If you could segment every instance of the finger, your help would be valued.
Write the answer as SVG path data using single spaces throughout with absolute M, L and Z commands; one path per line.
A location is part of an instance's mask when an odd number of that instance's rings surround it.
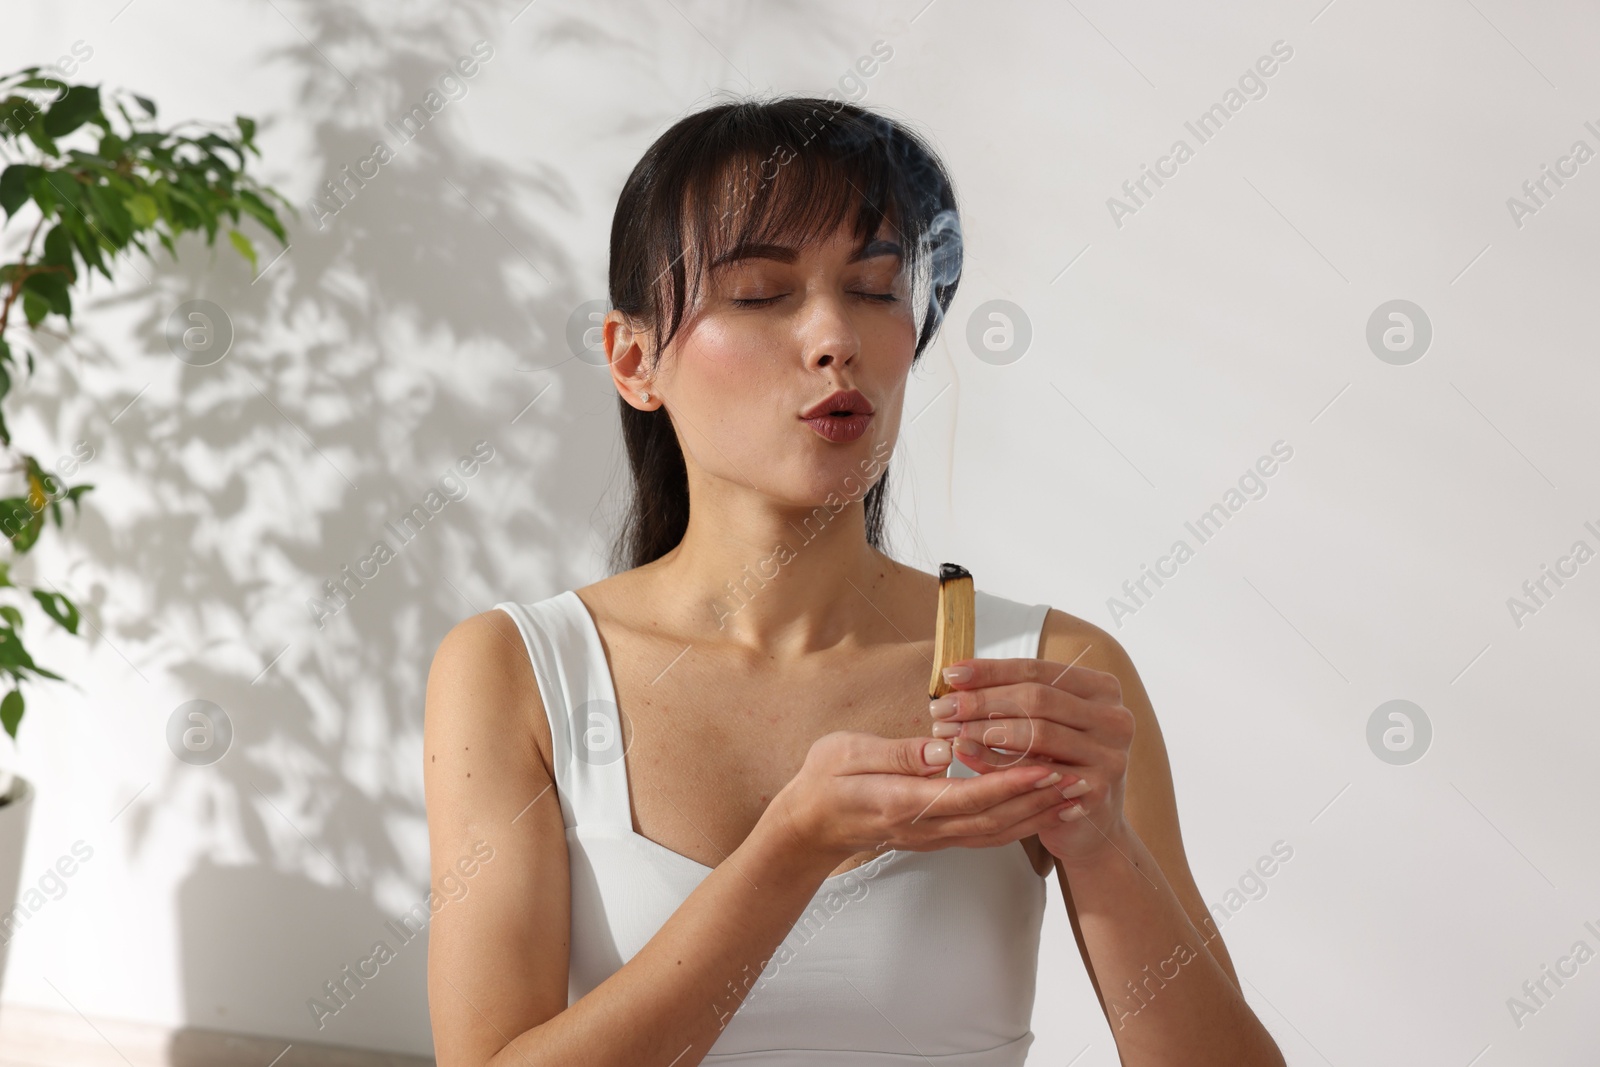
M 1023 682 L 1006 684 L 947 694 L 949 714 L 942 714 L 947 709 L 930 706 L 930 713 L 942 721 L 972 721 L 1004 717 L 1033 719 L 1085 731 L 1094 729 L 1103 719 L 1106 708 L 1113 706 L 1101 700 L 1085 697 L 1037 682 Z
M 1066 775 L 1075 775 L 1074 765 L 1048 758 L 1035 753 L 996 749 L 968 739 L 953 739 L 953 758 L 982 776 L 1015 767 L 1026 766 L 1043 766 Z
M 1068 765 L 1093 763 L 1103 746 L 1086 732 L 1045 720 L 1009 718 L 994 718 L 935 725 L 935 735 L 951 741 L 957 755 L 979 755 L 962 742 L 968 742 L 984 748 L 1013 754 L 1008 761 L 1002 760 L 1001 765 L 1017 762 L 1023 756 Z
M 930 822 L 929 829 L 940 834 L 939 843 L 946 846 L 995 844 L 1030 835 L 1046 828 L 1061 824 L 1060 810 L 1070 810 L 1074 801 L 1092 788 L 1088 782 L 1078 781 L 1070 785 L 1060 782 L 1036 791 L 1040 796 L 1017 797 L 982 813 L 935 818 Z
M 1033 658 L 1019 657 L 1015 658 L 971 658 L 952 664 L 944 670 L 969 668 L 966 677 L 945 678 L 954 689 L 965 691 L 994 686 L 1024 683 L 1035 683 L 1062 690 L 1087 699 L 1121 703 L 1121 683 L 1115 674 L 1083 666 Z
M 1000 834 L 1044 812 L 1062 808 L 1066 801 L 1055 788 L 1049 786 L 1042 788 L 1031 788 L 1023 795 L 1015 796 L 983 811 L 930 817 L 916 822 L 909 832 L 918 847 L 927 849 L 949 847 L 957 840 L 975 839 Z
M 914 737 L 890 739 L 862 731 L 836 731 L 819 740 L 820 753 L 831 773 L 838 775 L 877 773 L 926 776 L 944 773 L 952 759 L 948 740 Z
M 914 812 L 911 821 L 954 815 L 969 815 L 979 813 L 1020 795 L 1032 795 L 1038 782 L 1049 777 L 1051 769 L 1035 766 L 1025 766 L 998 770 L 994 773 L 973 777 L 938 778 L 923 780 L 907 777 L 900 779 L 895 801 Z

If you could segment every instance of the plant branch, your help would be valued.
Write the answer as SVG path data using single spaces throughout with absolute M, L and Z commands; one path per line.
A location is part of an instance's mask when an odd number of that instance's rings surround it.
M 7 325 L 10 311 L 21 290 L 22 283 L 26 276 L 25 265 L 37 235 L 46 220 L 42 214 L 24 245 L 17 265 L 18 269 L 12 280 L 11 288 L 0 308 L 0 338 L 3 338 Z

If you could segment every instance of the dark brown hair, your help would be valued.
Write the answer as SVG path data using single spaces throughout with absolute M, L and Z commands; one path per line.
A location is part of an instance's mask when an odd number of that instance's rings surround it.
M 850 220 L 856 240 L 865 241 L 886 221 L 903 247 L 919 329 L 912 366 L 935 334 L 955 294 L 962 264 L 960 229 L 952 181 L 940 161 L 920 137 L 896 121 L 841 99 L 789 96 L 767 101 L 742 100 L 709 107 L 681 119 L 655 140 L 631 172 L 619 196 L 610 238 L 609 301 L 655 337 L 654 352 L 663 353 L 698 298 L 705 266 L 732 249 L 751 242 L 802 244 L 829 236 Z M 613 572 L 641 566 L 661 557 L 680 542 L 687 528 L 690 502 L 685 463 L 666 407 L 642 412 L 618 396 L 619 414 L 632 477 L 632 499 L 610 552 Z M 868 543 L 881 549 L 888 467 L 864 499 Z

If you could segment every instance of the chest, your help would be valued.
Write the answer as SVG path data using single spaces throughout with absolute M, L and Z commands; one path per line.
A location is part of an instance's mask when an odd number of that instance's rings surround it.
M 613 653 L 613 677 L 626 747 L 625 759 L 635 831 L 708 866 L 715 866 L 747 836 L 774 797 L 798 773 L 814 740 L 834 730 L 860 730 L 886 737 L 928 736 L 929 720 L 921 660 L 887 653 L 830 657 L 779 671 L 766 664 L 689 649 L 662 672 L 646 641 L 631 655 L 621 641 Z
M 748 836 L 776 795 L 799 771 L 814 740 L 834 730 L 858 730 L 889 738 L 929 737 L 926 687 L 929 660 L 919 646 L 895 646 L 824 657 L 779 671 L 768 664 L 702 650 L 667 647 L 649 639 L 626 635 L 612 639 L 609 658 L 622 728 L 633 832 L 707 867 L 716 867 Z M 1036 872 L 1049 870 L 1048 855 L 1033 837 L 1023 843 Z M 873 852 L 847 858 L 833 873 L 841 874 L 874 858 Z

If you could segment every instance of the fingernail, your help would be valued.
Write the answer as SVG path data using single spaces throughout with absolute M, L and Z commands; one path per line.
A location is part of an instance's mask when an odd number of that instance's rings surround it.
M 950 742 L 943 740 L 933 740 L 923 746 L 923 761 L 930 766 L 946 765 L 951 762 L 951 755 Z
M 1063 821 L 1072 821 L 1084 816 L 1085 812 L 1082 806 L 1075 804 L 1060 811 L 1059 818 Z
M 1038 780 L 1035 784 L 1034 788 L 1044 788 L 1060 780 L 1062 776 L 1061 772 L 1054 772 L 1045 778 Z
M 967 738 L 959 738 L 954 741 L 955 749 L 965 755 L 971 756 L 979 754 L 980 749 L 979 744 Z
M 954 694 L 948 694 L 930 702 L 929 709 L 930 715 L 935 718 L 947 718 L 955 714 L 957 707 L 957 702 Z
M 973 675 L 973 669 L 969 666 L 954 666 L 945 668 L 940 672 L 946 681 L 953 684 L 970 681 Z
M 957 736 L 961 730 L 961 723 L 939 721 L 932 724 L 931 731 L 933 737 L 940 738 L 951 738 Z

